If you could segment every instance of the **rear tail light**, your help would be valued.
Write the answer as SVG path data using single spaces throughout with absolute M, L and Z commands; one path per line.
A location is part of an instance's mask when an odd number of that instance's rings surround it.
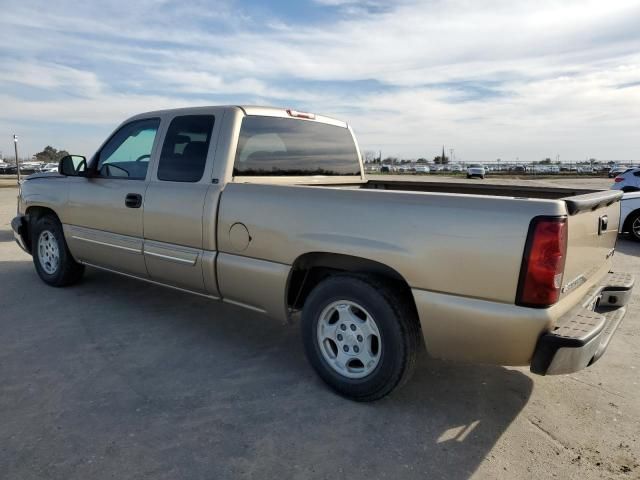
M 618 176 L 614 178 L 614 182 L 619 183 L 617 182 L 622 182 L 624 179 L 624 177 L 620 176 Z
M 567 235 L 567 222 L 566 217 L 535 217 L 530 226 L 521 269 L 516 304 L 523 306 L 542 308 L 550 306 L 557 302 L 559 298 L 566 257 Z

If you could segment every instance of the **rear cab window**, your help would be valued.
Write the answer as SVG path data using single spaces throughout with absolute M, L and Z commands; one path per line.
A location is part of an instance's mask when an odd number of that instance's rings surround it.
M 186 182 L 196 182 L 200 181 L 204 172 L 214 123 L 214 115 L 186 115 L 176 117 L 172 120 L 167 132 L 162 149 L 158 166 L 157 179 L 163 181 Z
M 361 176 L 360 165 L 357 149 L 351 133 L 348 128 L 312 121 L 276 117 L 258 116 L 247 116 L 242 121 L 233 172 L 234 176 Z

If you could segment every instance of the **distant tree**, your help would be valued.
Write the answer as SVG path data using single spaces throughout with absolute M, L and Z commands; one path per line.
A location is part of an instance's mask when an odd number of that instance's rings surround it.
M 547 157 L 547 158 L 544 159 L 539 162 L 540 164 L 544 164 L 547 165 L 552 163 L 551 159 Z
M 396 157 L 385 157 L 385 160 L 384 158 L 383 163 L 388 164 L 394 164 L 398 162 L 398 158 Z
M 38 160 L 47 163 L 57 163 L 61 159 L 70 154 L 65 150 L 58 150 L 50 146 L 46 146 L 43 151 L 37 153 L 33 156 Z
M 449 158 L 445 156 L 436 156 L 433 161 L 434 163 L 439 165 L 442 164 L 448 164 L 449 162 Z
M 372 164 L 380 163 L 381 160 L 378 152 L 374 151 L 366 150 L 363 155 L 364 161 L 366 163 L 374 163 Z
M 418 158 L 416 161 L 417 164 L 428 164 L 427 159 L 420 157 L 422 158 Z

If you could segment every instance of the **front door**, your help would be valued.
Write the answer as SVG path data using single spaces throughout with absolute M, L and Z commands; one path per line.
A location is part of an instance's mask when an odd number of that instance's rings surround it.
M 94 158 L 95 165 L 90 166 L 94 173 L 90 178 L 70 177 L 66 221 L 64 228 L 70 250 L 77 259 L 87 263 L 144 278 L 148 277 L 143 255 L 143 214 L 144 198 L 148 184 L 147 175 L 160 122 L 158 117 L 129 122 L 116 131 Z

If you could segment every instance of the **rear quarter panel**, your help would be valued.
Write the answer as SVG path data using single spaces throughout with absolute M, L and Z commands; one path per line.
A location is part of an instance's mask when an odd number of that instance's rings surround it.
M 218 235 L 219 251 L 291 266 L 300 255 L 312 252 L 332 252 L 365 258 L 385 264 L 400 273 L 412 288 L 507 303 L 514 303 L 525 240 L 531 218 L 537 215 L 560 215 L 564 213 L 564 203 L 557 201 L 440 194 L 421 192 L 396 192 L 347 188 L 230 183 L 223 191 L 219 214 Z M 245 249 L 240 252 L 231 241 L 229 233 L 232 225 L 239 222 L 245 225 L 251 238 Z

